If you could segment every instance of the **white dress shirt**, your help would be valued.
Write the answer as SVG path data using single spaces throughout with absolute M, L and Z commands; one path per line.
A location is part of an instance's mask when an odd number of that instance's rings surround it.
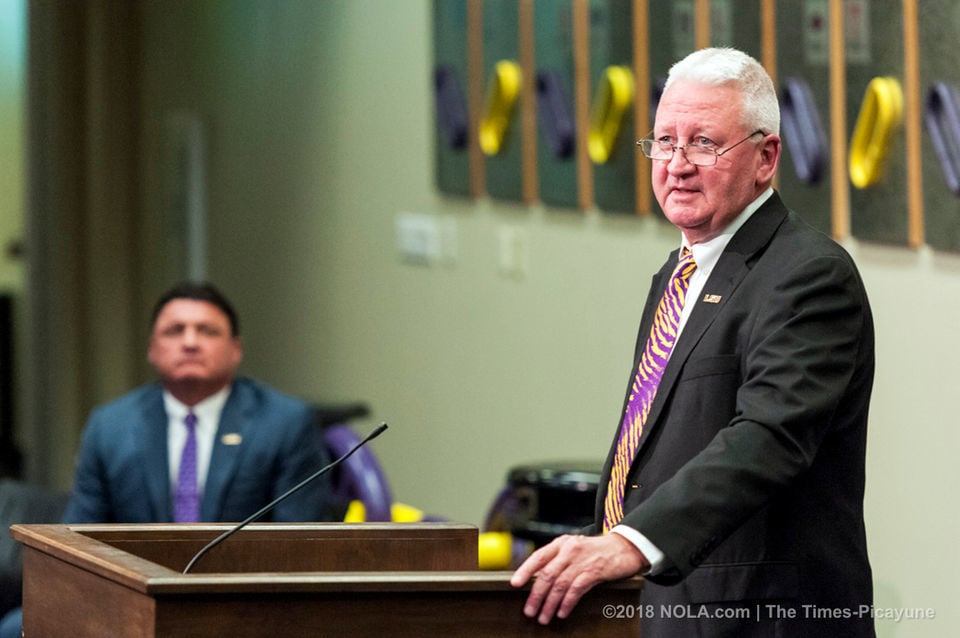
M 208 473 L 213 446 L 222 411 L 231 390 L 231 385 L 227 387 L 190 408 L 176 399 L 166 389 L 163 394 L 164 404 L 168 418 L 168 452 L 169 474 L 171 485 L 171 494 L 175 493 L 177 480 L 182 453 L 187 437 L 187 430 L 184 419 L 191 410 L 196 417 L 197 463 L 197 475 L 198 493 L 202 495 Z

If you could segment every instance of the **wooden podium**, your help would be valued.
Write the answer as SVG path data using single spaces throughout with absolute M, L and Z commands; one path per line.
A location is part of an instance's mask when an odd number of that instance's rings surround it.
M 254 524 L 244 528 L 204 555 L 187 575 L 181 571 L 202 547 L 231 526 L 220 524 L 86 525 L 14 525 L 10 534 L 24 545 L 24 634 L 26 638 L 55 636 L 90 637 L 189 637 L 446 636 L 639 636 L 639 623 L 635 613 L 643 580 L 638 578 L 598 587 L 585 596 L 569 618 L 543 627 L 521 614 L 527 592 L 509 586 L 510 572 L 484 572 L 477 570 L 477 528 L 453 524 L 329 524 Z

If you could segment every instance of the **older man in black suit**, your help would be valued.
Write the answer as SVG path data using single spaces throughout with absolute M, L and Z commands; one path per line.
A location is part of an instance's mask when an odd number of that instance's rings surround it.
M 871 571 L 866 550 L 863 505 L 867 417 L 874 371 L 873 321 L 865 290 L 853 261 L 841 247 L 806 224 L 785 206 L 771 186 L 781 153 L 777 96 L 769 76 L 753 58 L 732 49 L 704 49 L 673 66 L 658 108 L 652 139 L 638 142 L 652 165 L 654 191 L 668 220 L 681 230 L 681 244 L 654 278 L 643 315 L 624 410 L 604 470 L 594 527 L 581 536 L 563 536 L 532 555 L 513 575 L 518 587 L 536 576 L 524 612 L 543 623 L 570 614 L 582 595 L 599 582 L 644 573 L 643 638 L 687 636 L 873 636 Z

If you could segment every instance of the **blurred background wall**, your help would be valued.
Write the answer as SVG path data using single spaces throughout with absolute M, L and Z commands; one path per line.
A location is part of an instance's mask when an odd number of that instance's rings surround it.
M 678 241 L 678 233 L 656 215 L 604 211 L 596 206 L 547 207 L 538 200 L 447 195 L 435 187 L 437 136 L 433 103 L 434 4 L 426 0 L 91 0 L 83 3 L 29 2 L 22 22 L 31 35 L 26 77 L 17 77 L 17 0 L 3 0 L 3 84 L 0 129 L 0 262 L 8 240 L 26 239 L 26 259 L 0 268 L 0 283 L 14 295 L 30 335 L 20 342 L 17 436 L 29 480 L 69 487 L 77 439 L 89 408 L 149 378 L 144 358 L 150 301 L 175 279 L 205 275 L 224 289 L 240 310 L 246 347 L 245 372 L 311 401 L 367 401 L 372 413 L 356 424 L 361 431 L 384 419 L 392 428 L 374 444 L 397 499 L 437 515 L 480 525 L 509 468 L 529 461 L 603 458 L 614 430 L 632 358 L 636 326 L 651 275 Z M 919 242 L 864 239 L 853 234 L 842 237 L 863 272 L 877 318 L 878 366 L 868 450 L 867 526 L 880 608 L 934 608 L 935 621 L 877 621 L 880 636 L 945 636 L 960 632 L 960 617 L 951 601 L 960 515 L 951 504 L 960 479 L 952 393 L 960 379 L 960 254 Z M 415 239 L 437 242 L 434 258 L 414 259 L 399 250 L 397 224 L 412 219 L 428 228 Z M 735 19 L 754 19 L 757 3 L 719 5 L 732 6 Z M 851 216 L 872 214 L 854 195 Z M 873 16 L 880 16 L 900 2 L 875 3 Z M 932 55 L 956 56 L 954 39 Z M 829 219 L 829 193 L 816 204 Z

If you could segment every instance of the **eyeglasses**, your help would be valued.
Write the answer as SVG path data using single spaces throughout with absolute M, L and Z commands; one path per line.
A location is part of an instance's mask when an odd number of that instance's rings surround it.
M 697 144 L 674 145 L 666 141 L 650 139 L 642 139 L 636 142 L 646 157 L 655 160 L 670 161 L 676 150 L 680 150 L 686 160 L 696 166 L 714 166 L 717 162 L 717 158 L 750 139 L 765 133 L 761 130 L 757 130 L 741 140 L 724 149 L 718 150 L 708 146 Z

